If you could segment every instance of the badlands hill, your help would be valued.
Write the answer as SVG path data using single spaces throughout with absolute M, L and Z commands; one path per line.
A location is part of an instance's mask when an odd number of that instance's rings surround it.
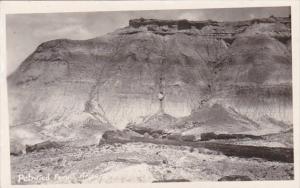
M 188 132 L 205 131 L 238 133 L 245 132 L 259 134 L 275 133 L 288 130 L 292 123 L 292 75 L 290 18 L 271 17 L 267 18 L 235 22 L 172 20 L 138 19 L 130 20 L 128 26 L 102 36 L 87 40 L 76 40 L 60 39 L 42 43 L 20 66 L 17 70 L 8 77 L 9 110 L 11 131 L 11 139 L 26 144 L 33 144 L 44 140 L 67 141 L 82 140 L 81 144 L 97 143 L 104 131 L 125 128 L 128 124 L 158 128 L 161 121 L 163 129 L 180 129 Z M 162 95 L 159 100 L 158 95 Z

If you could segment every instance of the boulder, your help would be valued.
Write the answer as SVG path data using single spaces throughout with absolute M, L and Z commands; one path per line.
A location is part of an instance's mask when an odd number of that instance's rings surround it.
M 151 138 L 150 134 L 146 132 L 145 134 L 144 132 L 144 137 L 147 138 Z
M 182 135 L 181 138 L 183 141 L 187 141 L 191 142 L 196 141 L 196 139 L 195 135 Z
M 168 141 L 169 140 L 172 140 L 181 141 L 181 134 L 177 133 L 174 133 L 167 136 Z
M 104 143 L 118 143 L 127 142 L 131 140 L 131 136 L 128 132 L 119 130 L 111 130 L 107 131 L 103 134 L 101 139 L 100 140 L 99 145 L 103 144 Z
M 38 151 L 52 148 L 58 148 L 60 145 L 58 143 L 51 141 L 46 141 L 44 142 L 32 145 L 26 145 L 26 153 L 32 152 L 36 151 L 37 153 Z
M 25 145 L 24 145 L 19 142 L 15 141 L 11 141 L 10 144 L 10 155 L 18 156 L 24 154 L 26 154 L 26 150 Z
M 161 134 L 157 133 L 153 133 L 151 136 L 154 138 L 161 138 L 163 136 Z
M 217 138 L 217 135 L 213 132 L 210 132 L 206 133 L 202 133 L 201 136 L 201 141 L 206 141 Z
M 191 25 L 188 20 L 179 20 L 178 23 L 178 30 L 191 29 Z
M 247 177 L 249 176 L 235 175 L 228 175 L 230 176 L 225 176 L 217 180 L 220 181 L 251 181 L 251 178 Z

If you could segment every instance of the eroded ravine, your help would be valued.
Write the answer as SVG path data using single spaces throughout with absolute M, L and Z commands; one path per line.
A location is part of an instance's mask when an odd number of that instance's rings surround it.
M 131 21 L 128 27 L 120 29 L 112 33 L 97 38 L 84 41 L 75 41 L 63 39 L 46 42 L 39 46 L 36 51 L 25 60 L 17 71 L 8 77 L 10 120 L 11 126 L 16 125 L 22 129 L 24 124 L 46 128 L 43 135 L 62 138 L 68 131 L 75 134 L 70 138 L 74 139 L 79 134 L 76 130 L 85 127 L 89 124 L 95 125 L 99 129 L 116 128 L 124 128 L 130 123 L 138 124 L 155 114 L 167 114 L 177 118 L 189 116 L 200 108 L 218 103 L 222 105 L 227 109 L 233 108 L 239 115 L 240 119 L 249 119 L 247 126 L 251 129 L 258 124 L 267 132 L 274 128 L 274 121 L 277 127 L 275 131 L 282 130 L 285 125 L 290 125 L 292 121 L 291 70 L 291 54 L 288 41 L 290 37 L 290 31 L 289 18 L 278 18 L 275 22 L 272 18 L 252 21 L 236 22 L 205 22 L 179 23 L 169 27 L 170 22 L 154 20 L 154 25 L 143 24 L 140 19 Z M 222 122 L 213 122 L 212 126 L 219 127 Z M 198 115 L 193 121 L 200 122 Z

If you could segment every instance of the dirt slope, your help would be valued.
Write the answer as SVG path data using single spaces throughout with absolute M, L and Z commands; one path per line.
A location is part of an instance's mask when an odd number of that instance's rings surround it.
M 243 116 L 259 123 L 270 117 L 290 125 L 292 120 L 291 67 L 291 56 L 289 48 L 290 32 L 289 18 L 270 18 L 258 20 L 239 22 L 218 22 L 208 21 L 198 22 L 149 20 L 139 20 L 131 21 L 129 26 L 97 38 L 81 41 L 61 39 L 46 42 L 40 45 L 21 65 L 15 72 L 8 77 L 9 108 L 10 124 L 17 129 L 25 129 L 24 125 L 36 126 L 44 132 L 47 137 L 58 139 L 67 133 L 67 140 L 82 138 L 80 130 L 84 129 L 85 125 L 94 127 L 90 130 L 99 130 L 96 137 L 108 129 L 123 128 L 130 122 L 138 122 L 141 117 L 149 117 L 161 111 L 176 118 L 188 116 L 194 111 L 206 103 L 212 104 L 219 103 L 227 109 L 232 109 Z M 205 128 L 214 130 L 222 128 L 222 120 L 217 123 L 210 119 Z M 245 124 L 237 123 L 231 131 L 246 129 L 252 129 L 252 123 Z M 163 93 L 164 97 L 161 101 L 157 98 L 158 93 Z M 224 123 L 228 125 L 233 122 L 227 119 Z M 273 128 L 267 127 L 267 132 Z

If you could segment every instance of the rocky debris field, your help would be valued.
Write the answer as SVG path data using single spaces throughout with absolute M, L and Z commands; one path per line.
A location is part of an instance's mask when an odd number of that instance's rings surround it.
M 203 137 L 198 140 L 191 136 L 172 135 L 161 131 L 152 131 L 148 129 L 144 130 L 138 129 L 138 132 L 128 129 L 122 130 L 114 130 L 106 131 L 102 136 L 98 145 L 79 146 L 71 142 L 58 143 L 49 141 L 29 146 L 26 146 L 26 154 L 18 153 L 11 155 L 12 175 L 12 184 L 44 184 L 67 183 L 105 183 L 128 182 L 151 182 L 155 183 L 164 182 L 214 181 L 241 181 L 264 180 L 290 180 L 294 178 L 293 160 L 293 149 L 284 145 L 284 147 L 275 147 L 273 137 L 276 136 L 275 141 L 285 143 L 286 141 L 278 138 L 287 136 L 291 131 L 280 134 L 273 134 L 261 136 L 234 134 L 225 134 L 205 133 Z M 158 135 L 162 134 L 154 139 L 153 135 Z
M 128 182 L 167 182 L 190 181 L 210 181 L 273 180 L 289 180 L 293 179 L 293 163 L 270 161 L 259 158 L 243 158 L 232 156 L 227 156 L 218 151 L 202 148 L 198 148 L 187 146 L 180 146 L 136 142 L 121 144 L 122 143 L 94 145 L 78 147 L 64 146 L 57 148 L 48 149 L 32 152 L 25 155 L 11 157 L 12 173 L 12 184 L 38 184 L 73 183 L 105 183 Z M 23 178 L 27 176 L 27 179 Z

